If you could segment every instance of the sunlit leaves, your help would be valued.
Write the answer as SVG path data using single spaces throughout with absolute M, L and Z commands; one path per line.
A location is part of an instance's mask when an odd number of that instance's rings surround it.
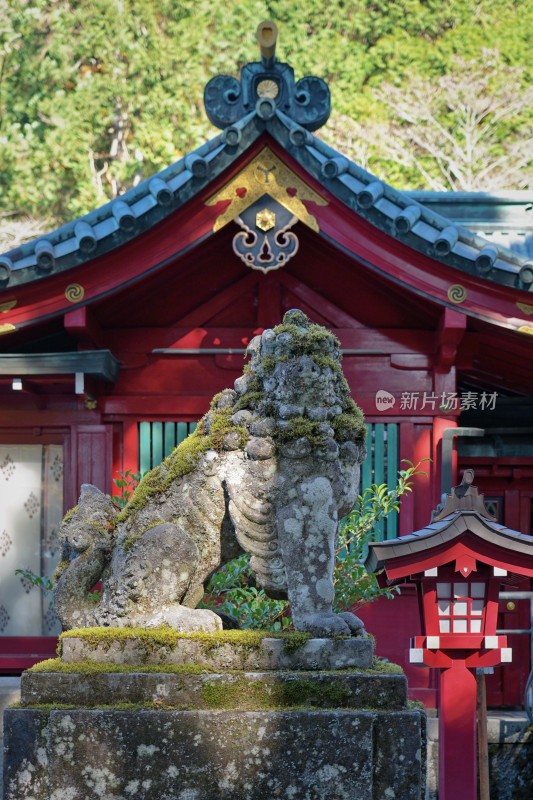
M 533 26 L 533 6 L 525 0 L 402 0 L 392 3 L 381 0 L 333 0 L 326 6 L 317 0 L 302 4 L 293 0 L 230 0 L 222 5 L 203 0 L 13 0 L 0 0 L 0 213 L 48 218 L 51 227 L 88 212 L 189 152 L 215 133 L 204 114 L 202 97 L 205 84 L 216 73 L 238 74 L 243 64 L 258 57 L 254 31 L 261 19 L 273 18 L 279 26 L 278 58 L 291 62 L 297 77 L 315 73 L 330 82 L 334 115 L 320 135 L 351 157 L 365 161 L 398 188 L 428 186 L 428 180 L 412 159 L 403 160 L 380 145 L 380 129 L 390 124 L 391 112 L 377 91 L 386 81 L 407 95 L 420 75 L 436 86 L 443 75 L 451 73 L 457 55 L 483 65 L 486 50 L 498 48 L 500 65 L 523 67 L 523 84 L 531 83 L 532 69 L 527 59 L 530 31 Z M 511 125 L 498 127 L 496 144 L 524 140 L 529 115 L 519 112 Z M 520 186 L 510 174 L 508 188 Z

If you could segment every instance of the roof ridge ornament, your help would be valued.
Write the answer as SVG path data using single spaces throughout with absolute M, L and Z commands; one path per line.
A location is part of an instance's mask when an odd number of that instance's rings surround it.
M 474 478 L 474 470 L 465 468 L 461 483 L 456 487 L 452 487 L 451 494 L 443 494 L 440 503 L 432 514 L 431 522 L 437 522 L 458 511 L 473 511 L 486 518 L 494 522 L 498 521 L 488 512 L 485 506 L 484 499 L 484 495 L 479 494 L 477 486 L 472 485 Z
M 260 23 L 256 32 L 257 39 L 261 52 L 261 60 L 264 67 L 269 68 L 273 66 L 276 59 L 275 54 L 278 31 L 277 25 L 271 21 L 267 20 Z
M 204 91 L 204 103 L 207 115 L 212 124 L 221 129 L 233 125 L 253 111 L 264 121 L 271 119 L 280 111 L 300 126 L 309 131 L 317 130 L 327 122 L 331 109 L 329 88 L 323 79 L 313 76 L 306 76 L 295 82 L 294 71 L 290 65 L 277 61 L 275 53 L 278 29 L 274 22 L 262 21 L 257 30 L 257 37 L 261 52 L 261 61 L 247 64 L 241 70 L 240 81 L 230 75 L 217 75 L 208 82 Z

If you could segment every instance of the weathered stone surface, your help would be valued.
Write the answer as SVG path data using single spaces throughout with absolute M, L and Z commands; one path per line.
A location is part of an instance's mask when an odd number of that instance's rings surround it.
M 4 714 L 4 748 L 3 771 L 4 800 L 12 797 L 22 800 L 40 800 L 49 796 L 48 770 L 49 766 L 47 746 L 48 742 L 48 722 L 49 712 L 35 709 L 5 709 Z
M 80 638 L 68 636 L 62 639 L 62 660 L 66 663 L 73 663 L 89 659 L 102 663 L 136 664 L 197 664 L 215 671 L 232 669 L 253 671 L 289 669 L 312 670 L 332 670 L 350 668 L 371 668 L 373 647 L 370 639 L 358 637 L 351 639 L 311 639 L 304 645 L 291 652 L 284 650 L 283 639 L 267 638 L 263 639 L 259 648 L 252 648 L 232 642 L 224 642 L 215 645 L 192 639 L 179 639 L 172 648 L 161 645 L 152 645 L 148 648 L 138 639 L 117 640 L 94 645 Z
M 20 701 L 20 685 L 21 681 L 20 677 L 12 677 L 0 676 L 0 741 L 3 736 L 3 710 L 13 703 Z
M 65 517 L 59 532 L 62 554 L 55 596 L 56 613 L 65 627 L 157 627 L 163 623 L 179 631 L 221 629 L 220 617 L 208 610 L 195 608 L 203 594 L 204 583 L 217 568 L 245 550 L 259 582 L 274 598 L 289 597 L 295 627 L 316 636 L 355 635 L 362 633 L 362 624 L 352 613 L 333 614 L 333 572 L 339 519 L 351 511 L 357 497 L 360 464 L 365 458 L 363 417 L 353 402 L 341 370 L 339 343 L 331 333 L 309 321 L 300 310 L 286 313 L 283 324 L 254 338 L 247 348 L 251 357 L 248 373 L 235 382 L 235 389 L 219 393 L 194 433 L 161 464 L 144 477 L 126 508 L 117 516 L 111 500 L 92 486 L 82 487 L 79 505 Z M 98 605 L 89 603 L 88 592 L 100 578 L 104 588 Z
M 401 798 L 418 799 L 420 795 L 420 785 L 425 786 L 425 713 L 418 714 L 411 712 L 377 714 L 374 722 L 376 747 L 374 765 L 374 777 L 373 782 L 375 795 L 380 798 Z
M 5 800 L 53 800 L 111 798 L 118 800 L 258 800 L 272 800 L 277 797 L 300 800 L 421 800 L 420 764 L 417 758 L 395 761 L 392 789 L 374 781 L 386 767 L 385 759 L 400 752 L 380 743 L 381 732 L 386 730 L 389 716 L 367 711 L 163 711 L 76 710 L 44 712 L 22 709 L 9 712 L 5 728 L 10 765 L 5 784 Z M 394 715 L 397 722 L 395 732 L 402 737 L 402 749 L 412 752 L 421 733 L 416 728 L 421 715 L 412 712 Z M 30 733 L 37 730 L 40 743 L 45 732 L 49 738 L 47 750 L 23 743 L 24 756 L 15 762 L 12 756 L 20 724 Z
M 239 449 L 241 445 L 241 434 L 237 431 L 231 431 L 225 435 L 223 442 L 223 449 L 231 451 Z
M 256 421 L 253 421 L 250 425 L 250 433 L 254 436 L 262 437 L 271 436 L 275 432 L 276 428 L 276 423 L 274 419 L 264 418 Z
M 531 800 L 533 792 L 533 729 L 530 727 L 521 734 L 514 743 L 489 744 L 490 782 L 491 799 L 499 800 Z
M 246 446 L 246 452 L 249 458 L 256 460 L 263 460 L 272 458 L 275 454 L 275 442 L 270 438 L 255 437 L 249 441 Z
M 407 703 L 407 686 L 405 675 L 384 675 L 357 673 L 312 673 L 292 672 L 203 674 L 125 673 L 67 674 L 26 672 L 22 680 L 22 705 L 64 703 L 66 698 L 75 706 L 112 705 L 123 703 L 147 704 L 154 703 L 181 709 L 237 708 L 244 709 L 302 706 L 321 708 L 358 708 L 396 710 L 405 710 Z
M 233 424 L 237 426 L 245 426 L 249 424 L 253 416 L 251 412 L 246 409 L 241 410 L 233 414 L 232 419 Z

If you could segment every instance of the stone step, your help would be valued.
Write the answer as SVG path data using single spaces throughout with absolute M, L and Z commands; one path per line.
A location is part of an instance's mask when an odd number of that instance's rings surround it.
M 291 648 L 283 638 L 259 638 L 248 643 L 240 643 L 236 637 L 233 641 L 228 634 L 241 632 L 224 632 L 225 638 L 217 639 L 215 635 L 189 635 L 174 639 L 168 644 L 159 644 L 148 637 L 143 638 L 120 634 L 122 629 L 100 629 L 102 639 L 68 634 L 62 638 L 62 662 L 75 663 L 88 659 L 102 663 L 139 665 L 146 664 L 169 664 L 174 665 L 197 664 L 213 671 L 236 670 L 256 671 L 285 670 L 326 670 L 372 668 L 373 646 L 371 639 L 355 637 L 344 639 L 309 639 L 302 646 Z
M 22 678 L 22 706 L 40 704 L 68 704 L 74 707 L 117 706 L 128 703 L 164 708 L 185 709 L 209 709 L 218 708 L 242 710 L 297 707 L 374 709 L 399 711 L 407 708 L 407 685 L 405 676 L 401 674 L 386 675 L 345 672 L 341 673 L 285 672 L 201 674 L 99 672 L 95 674 L 36 673 L 26 672 Z

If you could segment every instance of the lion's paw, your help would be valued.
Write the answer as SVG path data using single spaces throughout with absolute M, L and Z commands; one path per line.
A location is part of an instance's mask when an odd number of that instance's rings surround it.
M 339 615 L 348 626 L 352 635 L 355 636 L 359 636 L 364 634 L 365 630 L 363 621 L 351 612 L 343 612 L 339 614 Z
M 313 614 L 303 615 L 298 621 L 296 627 L 300 630 L 311 633 L 314 636 L 319 638 L 326 637 L 358 635 L 364 631 L 363 623 L 354 615 L 348 612 L 337 614 L 333 612 L 325 612 Z

